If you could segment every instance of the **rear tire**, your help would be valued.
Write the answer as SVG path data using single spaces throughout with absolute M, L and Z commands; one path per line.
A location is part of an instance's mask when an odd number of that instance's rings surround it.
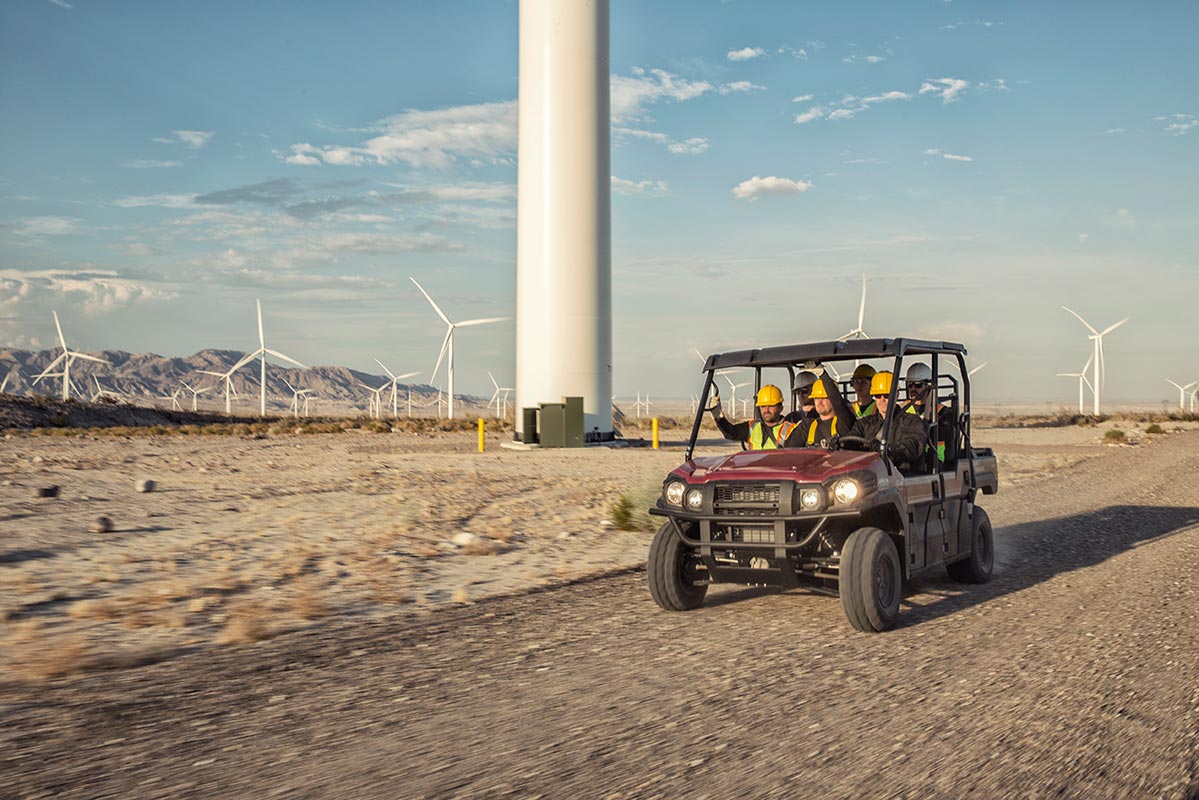
M 690 548 L 684 545 L 675 531 L 673 523 L 668 521 L 659 528 L 652 541 L 649 553 L 647 568 L 650 593 L 654 600 L 661 608 L 671 611 L 683 611 L 695 609 L 702 605 L 708 587 L 705 583 L 696 585 L 697 578 L 694 566 L 697 560 Z
M 844 612 L 850 625 L 857 630 L 867 632 L 880 632 L 891 629 L 897 621 L 902 590 L 902 570 L 898 553 L 891 537 L 879 528 L 866 527 L 854 531 L 846 541 L 841 557 L 838 589 Z
M 949 575 L 953 580 L 964 583 L 979 584 L 987 582 L 992 575 L 994 560 L 993 534 L 989 517 L 982 508 L 975 506 L 972 521 L 971 552 L 969 558 L 949 564 L 946 568 Z

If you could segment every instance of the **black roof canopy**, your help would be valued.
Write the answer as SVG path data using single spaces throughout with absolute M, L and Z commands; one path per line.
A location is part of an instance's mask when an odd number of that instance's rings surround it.
M 952 342 L 921 340 L 901 337 L 884 339 L 860 339 L 787 345 L 749 350 L 742 350 L 708 356 L 703 370 L 713 370 L 740 367 L 758 368 L 791 366 L 807 361 L 819 361 L 863 360 L 874 358 L 893 358 L 897 356 L 942 354 L 966 356 L 967 352 L 964 345 Z

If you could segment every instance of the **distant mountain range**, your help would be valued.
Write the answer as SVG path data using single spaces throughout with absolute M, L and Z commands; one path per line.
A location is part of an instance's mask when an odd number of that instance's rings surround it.
M 71 366 L 72 397 L 89 402 L 97 393 L 97 387 L 131 404 L 171 407 L 174 393 L 181 408 L 191 409 L 192 393 L 183 387 L 184 382 L 201 392 L 197 408 L 224 411 L 224 381 L 201 371 L 225 373 L 247 354 L 237 351 L 206 349 L 184 358 L 110 350 L 88 354 L 105 359 L 108 365 L 78 359 Z M 376 387 L 389 383 L 388 377 L 337 366 L 319 366 L 302 369 L 281 367 L 267 362 L 267 411 L 277 413 L 289 409 L 293 394 L 284 381 L 299 389 L 311 390 L 311 409 L 314 414 L 365 412 L 372 393 L 360 384 Z M 25 396 L 40 395 L 61 396 L 61 377 L 46 377 L 35 386 L 33 382 L 62 350 L 57 349 L 42 351 L 0 349 L 0 384 L 7 380 L 4 392 Z M 233 399 L 233 413 L 257 413 L 259 401 L 259 367 L 257 359 L 239 370 L 231 377 L 237 397 Z M 438 390 L 428 384 L 400 384 L 398 394 L 399 413 L 406 415 L 410 392 L 414 416 L 435 416 Z M 482 409 L 486 398 L 457 395 L 456 404 Z M 383 394 L 385 411 L 390 411 L 390 386 Z

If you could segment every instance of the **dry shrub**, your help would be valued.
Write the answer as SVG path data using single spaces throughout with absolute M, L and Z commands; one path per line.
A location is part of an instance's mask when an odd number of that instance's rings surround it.
M 1114 428 L 1105 432 L 1103 439 L 1106 444 L 1124 444 L 1127 440 L 1127 436 L 1125 432 L 1118 428 Z
M 241 603 L 230 610 L 224 627 L 214 641 L 218 644 L 243 644 L 269 639 L 275 632 L 267 618 L 270 612 L 266 607 L 251 603 Z
M 95 667 L 95 658 L 85 640 L 78 634 L 63 635 L 52 637 L 43 636 L 41 626 L 31 627 L 18 636 L 9 639 L 9 644 L 26 645 L 12 658 L 12 668 L 15 675 L 28 682 L 39 682 L 84 671 Z
M 464 585 L 454 590 L 452 597 L 452 602 L 460 604 L 470 604 L 471 600 L 469 594 L 468 586 Z
M 73 603 L 68 610 L 68 614 L 71 618 L 82 620 L 87 619 L 107 621 L 115 619 L 120 616 L 120 609 L 113 601 L 99 599 L 85 599 Z
M 328 614 L 328 607 L 323 601 L 319 591 L 310 578 L 298 582 L 297 591 L 293 601 L 292 609 L 296 615 L 305 620 L 312 620 Z
M 631 531 L 654 531 L 660 524 L 648 514 L 648 509 L 656 504 L 661 494 L 661 483 L 655 479 L 643 483 L 621 494 L 610 508 L 609 518 L 617 529 Z

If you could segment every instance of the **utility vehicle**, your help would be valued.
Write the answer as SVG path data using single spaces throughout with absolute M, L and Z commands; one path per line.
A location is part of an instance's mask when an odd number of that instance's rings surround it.
M 905 581 L 941 567 L 956 581 L 981 584 L 991 578 L 994 556 L 991 524 L 977 497 L 996 493 L 999 484 L 994 452 L 971 445 L 970 386 L 963 344 L 896 338 L 808 343 L 715 354 L 706 358 L 704 386 L 683 462 L 664 479 L 662 495 L 649 513 L 667 518 L 652 540 L 648 561 L 650 595 L 664 610 L 681 611 L 699 608 L 711 583 L 802 586 L 839 595 L 847 621 L 857 630 L 880 632 L 895 626 Z M 755 390 L 768 383 L 783 386 L 795 411 L 797 399 L 789 390 L 800 370 L 821 367 L 833 376 L 851 370 L 856 361 L 894 372 L 887 418 L 877 438 L 833 437 L 833 446 L 743 451 L 693 458 L 714 381 L 724 374 L 752 370 Z M 903 370 L 915 360 L 927 364 L 933 373 L 929 407 L 949 409 L 926 422 L 930 444 L 925 457 L 901 470 L 887 455 L 887 438 L 897 414 L 906 412 Z M 848 379 L 836 383 L 847 398 L 853 393 Z

